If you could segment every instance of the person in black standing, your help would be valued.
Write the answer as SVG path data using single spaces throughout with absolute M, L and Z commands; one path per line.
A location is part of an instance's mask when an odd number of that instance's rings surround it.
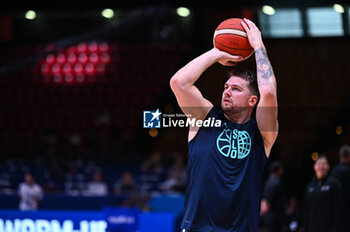
M 338 180 L 341 184 L 343 189 L 344 197 L 344 215 L 347 220 L 344 220 L 344 231 L 350 231 L 350 177 L 350 145 L 344 145 L 339 149 L 340 162 L 332 169 L 331 176 Z
M 264 186 L 263 199 L 266 200 L 268 207 L 266 214 L 262 218 L 262 219 L 269 232 L 278 232 L 282 231 L 282 229 L 285 218 L 286 198 L 287 200 L 285 189 L 281 179 L 283 172 L 283 167 L 281 161 L 273 161 L 270 166 L 270 174 Z
M 315 177 L 307 186 L 305 193 L 304 206 L 304 232 L 338 232 L 342 231 L 343 213 L 343 194 L 341 185 L 339 181 L 329 176 L 328 172 L 330 168 L 326 156 L 320 155 L 314 164 Z

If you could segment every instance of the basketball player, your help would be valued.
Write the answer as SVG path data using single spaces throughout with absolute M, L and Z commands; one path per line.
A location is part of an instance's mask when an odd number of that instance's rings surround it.
M 257 77 L 249 71 L 232 72 L 224 87 L 221 104 L 222 111 L 215 109 L 212 103 L 203 97 L 200 91 L 194 84 L 205 70 L 217 62 L 226 66 L 233 66 L 236 62 L 242 61 L 242 57 L 234 56 L 214 48 L 196 58 L 183 67 L 172 77 L 170 84 L 179 105 L 184 113 L 192 119 L 201 120 L 208 118 L 214 118 L 222 121 L 221 127 L 189 127 L 188 142 L 189 149 L 186 196 L 184 215 L 181 227 L 183 232 L 195 231 L 212 232 L 257 232 L 258 226 L 263 169 L 278 133 L 276 86 L 276 80 L 262 40 L 260 31 L 252 21 L 244 19 L 242 25 L 246 31 L 249 42 L 254 49 L 257 66 Z M 252 112 L 257 105 L 256 114 L 252 119 Z

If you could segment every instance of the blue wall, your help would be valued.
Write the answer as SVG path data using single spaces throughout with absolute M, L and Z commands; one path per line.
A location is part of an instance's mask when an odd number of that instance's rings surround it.
M 48 232 L 52 231 L 57 232 L 105 232 L 109 231 L 116 232 L 174 232 L 174 215 L 170 213 L 144 213 L 136 209 L 114 208 L 109 208 L 103 211 L 28 211 L 6 210 L 0 210 L 0 231 L 5 232 Z

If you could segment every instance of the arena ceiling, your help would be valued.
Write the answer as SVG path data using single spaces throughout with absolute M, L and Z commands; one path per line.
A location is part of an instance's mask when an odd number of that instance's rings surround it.
M 348 0 L 336 0 L 338 1 L 330 0 L 288 0 L 263 0 L 259 1 L 255 0 L 216 0 L 215 2 L 211 1 L 196 1 L 174 0 L 141 0 L 127 1 L 123 0 L 111 1 L 74 1 L 62 0 L 60 1 L 24 1 L 19 4 L 15 1 L 9 1 L 1 7 L 0 12 L 9 12 L 24 11 L 29 9 L 42 10 L 48 10 L 52 11 L 57 10 L 65 10 L 69 9 L 80 10 L 102 9 L 107 7 L 112 8 L 135 8 L 161 4 L 166 4 L 170 6 L 184 6 L 196 8 L 222 8 L 224 9 L 228 7 L 258 7 L 264 5 L 271 5 L 277 7 L 298 7 L 321 6 L 331 5 L 335 3 L 349 5 L 350 1 Z

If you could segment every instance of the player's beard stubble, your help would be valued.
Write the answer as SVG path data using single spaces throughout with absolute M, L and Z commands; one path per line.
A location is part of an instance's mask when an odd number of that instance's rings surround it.
M 229 104 L 227 106 L 227 103 L 226 105 L 224 101 L 221 105 L 221 107 L 224 113 L 229 115 L 233 114 L 238 113 L 240 112 L 239 108 L 234 106 L 235 105 Z

